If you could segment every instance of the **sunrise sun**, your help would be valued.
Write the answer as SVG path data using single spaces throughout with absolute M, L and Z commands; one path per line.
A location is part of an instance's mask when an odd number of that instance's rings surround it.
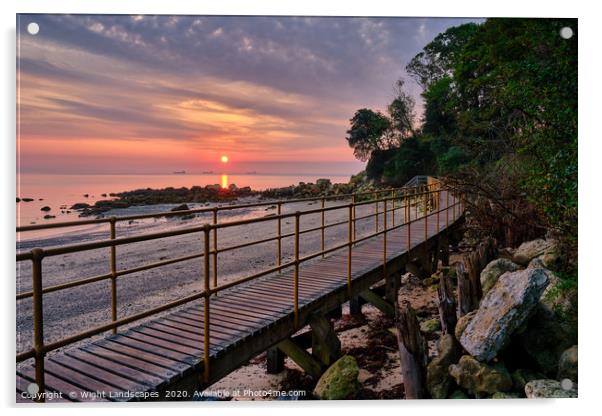
M 222 163 L 228 163 L 229 159 L 228 160 L 228 156 L 224 155 L 222 155 L 220 160 L 221 160 Z

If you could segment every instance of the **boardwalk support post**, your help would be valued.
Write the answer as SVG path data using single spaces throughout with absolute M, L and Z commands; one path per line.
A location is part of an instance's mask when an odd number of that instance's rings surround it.
M 386 315 L 392 317 L 394 316 L 394 306 L 390 303 L 371 290 L 368 289 L 360 293 L 360 296 L 370 303 Z
M 323 316 L 318 315 L 311 318 L 309 323 L 312 331 L 312 355 L 318 359 L 323 365 L 326 368 L 336 361 L 340 357 L 341 351 L 341 344 L 334 330 L 334 327 L 330 320 Z
M 350 315 L 354 316 L 358 316 L 362 315 L 362 305 L 366 302 L 359 296 L 352 296 L 349 301 L 349 305 Z
M 278 374 L 284 370 L 284 364 L 285 356 L 283 352 L 279 348 L 275 347 L 270 347 L 266 353 L 267 357 L 266 364 L 268 374 Z
M 303 369 L 306 373 L 315 378 L 319 378 L 322 373 L 322 366 L 319 361 L 304 349 L 288 338 L 279 343 L 277 347 Z

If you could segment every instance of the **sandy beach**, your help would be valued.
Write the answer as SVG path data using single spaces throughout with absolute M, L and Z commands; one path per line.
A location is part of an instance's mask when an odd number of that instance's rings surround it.
M 119 277 L 117 287 L 118 318 L 132 315 L 200 291 L 203 286 L 202 259 L 191 260 Z M 84 330 L 110 322 L 110 281 L 106 280 L 43 295 L 45 343 L 56 341 Z M 120 246 L 117 250 L 118 270 L 127 269 L 162 260 L 199 253 L 203 247 L 202 234 L 196 233 Z M 47 287 L 110 272 L 109 248 L 45 258 L 43 262 L 43 286 Z M 218 284 L 221 285 L 276 265 L 276 241 L 265 243 L 222 253 L 218 256 Z M 218 248 L 232 246 L 277 235 L 277 220 L 272 220 L 243 226 L 220 229 L 218 235 Z M 120 225 L 117 229 L 117 236 L 128 236 L 160 230 L 197 226 L 206 222 L 208 218 L 201 216 L 190 220 L 174 219 L 164 220 L 157 226 L 136 223 Z M 17 351 L 23 351 L 31 347 L 32 333 L 32 321 L 31 298 L 17 301 Z M 17 263 L 17 292 L 31 291 L 31 263 L 26 261 Z M 326 229 L 325 244 L 328 249 L 347 240 L 347 224 Z M 300 256 L 320 251 L 320 231 L 305 234 L 301 241 Z M 272 204 L 239 214 L 233 213 L 224 221 L 271 215 L 277 212 Z M 39 244 L 47 247 L 79 240 L 76 236 L 26 242 L 21 248 L 28 249 Z M 283 214 L 314 209 L 319 206 L 319 201 L 283 204 Z M 357 238 L 375 231 L 374 217 L 357 221 Z M 343 208 L 326 212 L 326 225 L 347 219 L 349 210 Z M 301 218 L 301 230 L 320 226 L 320 214 L 307 214 Z M 293 237 L 282 240 L 283 262 L 289 261 L 293 254 Z M 282 220 L 282 234 L 294 232 L 294 218 Z M 358 217 L 374 212 L 374 204 L 356 208 Z M 344 205 L 350 201 L 331 201 L 326 205 Z M 96 238 L 106 238 L 106 232 L 98 230 Z M 398 210 L 398 221 L 403 213 Z M 379 220 L 382 227 L 382 215 Z

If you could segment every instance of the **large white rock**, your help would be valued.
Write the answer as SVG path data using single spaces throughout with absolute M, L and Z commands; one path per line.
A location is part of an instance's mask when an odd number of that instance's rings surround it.
M 528 398 L 577 398 L 577 385 L 568 380 L 565 382 L 559 382 L 555 380 L 547 379 L 543 379 L 539 380 L 535 380 L 528 382 L 525 386 L 525 393 Z
M 523 324 L 538 303 L 540 298 L 548 283 L 548 277 L 543 269 L 526 269 L 520 271 L 504 273 L 489 292 L 482 299 L 478 309 L 464 330 L 459 340 L 465 350 L 480 361 L 489 361 L 494 358 L 501 349 L 507 345 L 511 334 Z
M 554 241 L 550 240 L 538 239 L 522 243 L 516 250 L 513 255 L 513 261 L 521 265 L 526 266 L 533 259 L 543 254 L 554 245 Z
M 500 258 L 492 261 L 484 268 L 480 275 L 480 280 L 483 294 L 486 294 L 495 284 L 500 276 L 504 273 L 510 271 L 515 271 L 520 269 L 520 266 L 509 260 L 504 258 Z

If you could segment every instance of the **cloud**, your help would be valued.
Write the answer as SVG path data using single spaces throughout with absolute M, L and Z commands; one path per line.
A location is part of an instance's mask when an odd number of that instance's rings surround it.
M 18 52 L 20 90 L 21 137 L 30 140 L 79 140 L 91 138 L 115 142 L 126 140 L 146 141 L 150 149 L 157 142 L 185 143 L 195 148 L 213 149 L 225 145 L 248 150 L 245 156 L 250 160 L 275 153 L 293 160 L 309 149 L 333 149 L 331 160 L 352 161 L 353 156 L 344 139 L 349 119 L 358 107 L 383 109 L 392 97 L 394 80 L 404 75 L 403 66 L 435 35 L 448 27 L 464 23 L 462 19 L 290 17 L 111 15 L 21 15 Z M 41 27 L 39 35 L 29 36 L 24 29 L 29 21 L 36 21 Z M 409 83 L 412 92 L 419 102 L 419 88 Z

